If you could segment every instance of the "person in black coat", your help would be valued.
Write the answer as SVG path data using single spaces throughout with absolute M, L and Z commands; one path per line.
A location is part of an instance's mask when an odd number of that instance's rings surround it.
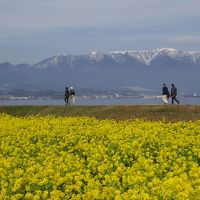
M 173 85 L 175 84 L 171 84 L 171 92 L 172 104 L 174 104 L 174 99 L 177 103 L 177 104 L 181 103 L 176 99 L 177 93 L 177 88 Z
M 168 104 L 168 100 L 170 96 L 170 94 L 168 88 L 165 83 L 163 83 L 162 92 L 162 98 L 165 104 Z
M 65 89 L 65 95 L 64 100 L 66 105 L 68 105 L 69 101 L 69 90 L 67 86 Z

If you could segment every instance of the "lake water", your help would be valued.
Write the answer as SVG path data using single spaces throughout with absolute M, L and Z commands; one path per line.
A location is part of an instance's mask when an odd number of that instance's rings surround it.
M 161 98 L 118 98 L 98 99 L 87 99 L 77 98 L 76 101 L 76 105 L 156 105 L 163 104 L 163 102 Z M 0 100 L 0 105 L 47 105 L 64 105 L 64 100 L 62 99 L 48 99 L 50 100 L 44 99 L 36 99 L 32 100 Z M 200 105 L 200 98 L 198 97 L 182 97 L 178 98 L 180 100 L 180 104 L 185 105 Z M 171 103 L 171 99 L 170 98 L 169 103 Z

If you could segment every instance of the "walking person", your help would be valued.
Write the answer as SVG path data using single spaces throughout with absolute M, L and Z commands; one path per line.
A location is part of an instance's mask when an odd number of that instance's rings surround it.
M 168 88 L 165 83 L 163 83 L 162 92 L 162 99 L 166 105 L 168 104 L 168 100 L 170 96 L 170 94 Z
M 69 90 L 67 86 L 65 89 L 65 95 L 64 100 L 66 105 L 70 104 L 69 103 L 69 97 L 70 93 L 69 95 Z
M 75 103 L 75 91 L 73 87 L 71 87 L 69 92 L 70 98 L 70 104 L 74 105 Z
M 177 93 L 177 89 L 174 84 L 171 84 L 171 92 L 172 104 L 174 104 L 174 99 L 178 105 L 180 102 L 176 99 Z

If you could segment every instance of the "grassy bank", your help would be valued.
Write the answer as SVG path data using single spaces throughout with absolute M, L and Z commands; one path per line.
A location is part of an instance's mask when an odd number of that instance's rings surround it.
M 200 106 L 192 105 L 182 105 L 178 106 L 174 105 L 173 106 L 169 105 L 170 106 L 158 105 L 117 105 L 113 106 L 0 106 L 0 113 L 5 113 L 16 116 L 25 116 L 41 114 L 42 115 L 68 116 L 89 116 L 94 117 L 98 119 L 112 119 L 121 120 L 137 118 L 143 118 L 151 120 L 162 120 L 164 117 L 168 121 L 183 121 L 196 120 L 200 119 Z

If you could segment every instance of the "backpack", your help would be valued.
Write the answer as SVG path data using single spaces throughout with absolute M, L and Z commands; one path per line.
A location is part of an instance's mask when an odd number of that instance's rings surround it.
M 70 95 L 75 95 L 75 91 L 74 90 L 70 90 Z
M 176 87 L 172 87 L 171 94 L 172 96 L 176 96 L 177 94 L 177 88 Z

